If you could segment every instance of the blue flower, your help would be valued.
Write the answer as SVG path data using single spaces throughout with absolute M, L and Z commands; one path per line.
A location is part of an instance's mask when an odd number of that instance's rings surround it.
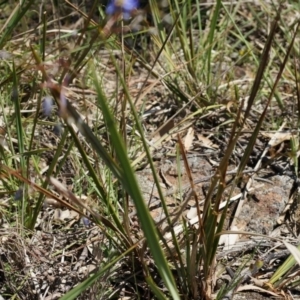
M 44 99 L 44 101 L 42 103 L 42 111 L 45 116 L 50 116 L 52 111 L 53 105 L 53 101 L 52 97 L 48 96 L 47 95 Z
M 57 135 L 55 136 L 60 137 L 63 131 L 63 128 L 61 124 L 59 123 L 57 124 L 55 124 L 52 131 L 54 135 Z
M 107 14 L 110 15 L 121 13 L 123 13 L 124 20 L 125 19 L 129 19 L 131 15 L 132 11 L 134 11 L 138 6 L 138 0 L 111 0 L 107 6 L 106 11 Z
M 91 223 L 92 222 L 88 221 L 90 220 L 85 217 L 82 218 L 83 223 L 85 226 L 86 227 L 90 227 Z
M 23 197 L 24 190 L 23 187 L 21 187 L 15 192 L 14 199 L 15 200 L 17 201 L 22 199 Z

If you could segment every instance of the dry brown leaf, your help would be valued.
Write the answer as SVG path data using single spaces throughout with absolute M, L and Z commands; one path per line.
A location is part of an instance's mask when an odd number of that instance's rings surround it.
M 236 106 L 236 103 L 233 101 L 229 101 L 226 106 L 227 110 L 231 113 L 232 113 L 231 108 L 232 107 Z
M 275 293 L 271 291 L 258 287 L 254 285 L 246 285 L 238 287 L 237 292 L 245 291 L 249 290 L 247 291 L 259 291 L 265 293 L 267 293 L 273 296 L 278 297 L 278 294 Z
M 166 134 L 170 132 L 170 131 L 175 125 L 175 123 L 173 119 L 172 119 L 170 120 L 169 120 L 162 125 L 157 131 L 159 133 L 160 137 L 161 137 Z
M 63 210 L 59 209 L 56 209 L 53 216 L 54 220 L 61 221 L 70 220 L 79 217 L 79 214 L 76 212 L 72 210 L 67 209 Z
M 280 144 L 285 141 L 290 140 L 292 137 L 292 133 L 290 132 L 280 132 L 272 133 L 262 132 L 262 135 L 265 137 L 270 138 L 270 140 L 269 145 L 273 147 L 274 147 Z
M 192 218 L 197 217 L 197 208 L 195 207 L 191 207 L 188 212 L 187 214 L 187 218 L 190 219 L 194 219 Z
M 236 243 L 239 239 L 239 235 L 237 234 L 226 234 L 222 235 L 219 241 L 219 245 L 225 244 L 223 250 L 226 251 L 230 250 Z M 238 231 L 238 228 L 235 226 L 234 226 L 230 229 L 233 231 Z
M 197 134 L 197 137 L 201 145 L 201 146 L 211 149 L 217 149 L 218 147 L 217 145 L 213 143 L 210 139 L 200 134 Z
M 53 198 L 46 197 L 44 201 L 44 205 L 47 207 L 49 206 L 58 207 L 62 207 L 62 204 L 60 202 Z
M 194 131 L 192 127 L 191 126 L 188 130 L 187 134 L 184 139 L 184 146 L 186 151 L 189 151 L 190 150 L 193 143 L 194 135 Z

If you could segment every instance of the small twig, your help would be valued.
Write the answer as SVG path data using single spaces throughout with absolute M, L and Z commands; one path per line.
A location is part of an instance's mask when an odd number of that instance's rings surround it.
M 194 183 L 195 185 L 201 183 L 211 180 L 215 175 L 215 174 L 213 175 L 194 179 Z M 173 188 L 164 195 L 166 197 L 174 194 L 177 193 L 177 189 L 175 188 Z M 191 186 L 189 185 L 191 184 L 187 184 L 182 187 L 182 191 L 184 192 L 189 190 Z M 251 170 L 244 170 L 242 173 L 244 174 L 257 172 L 257 170 L 249 169 Z M 227 171 L 226 175 L 233 175 L 237 174 L 237 170 Z

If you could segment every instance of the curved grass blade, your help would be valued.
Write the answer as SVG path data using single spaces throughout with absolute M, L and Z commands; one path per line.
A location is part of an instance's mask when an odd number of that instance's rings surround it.
M 104 118 L 108 129 L 109 130 L 111 143 L 114 147 L 118 161 L 123 172 L 122 176 L 118 178 L 134 202 L 140 222 L 149 246 L 161 276 L 165 283 L 173 299 L 179 299 L 179 297 L 175 282 L 166 260 L 159 242 L 158 236 L 152 219 L 143 198 L 130 162 L 128 158 L 126 149 L 118 131 L 115 121 L 109 108 L 105 97 L 100 87 L 95 71 L 93 71 L 94 81 L 98 97 L 98 101 L 102 109 Z

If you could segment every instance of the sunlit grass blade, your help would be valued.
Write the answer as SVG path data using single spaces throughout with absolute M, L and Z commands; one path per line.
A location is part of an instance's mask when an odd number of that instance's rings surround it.
M 272 276 L 268 282 L 271 284 L 275 284 L 276 286 L 277 281 L 283 278 L 286 273 L 296 264 L 296 260 L 292 254 L 285 260 L 285 261 L 276 271 Z M 299 250 L 300 250 L 300 245 L 296 248 Z

